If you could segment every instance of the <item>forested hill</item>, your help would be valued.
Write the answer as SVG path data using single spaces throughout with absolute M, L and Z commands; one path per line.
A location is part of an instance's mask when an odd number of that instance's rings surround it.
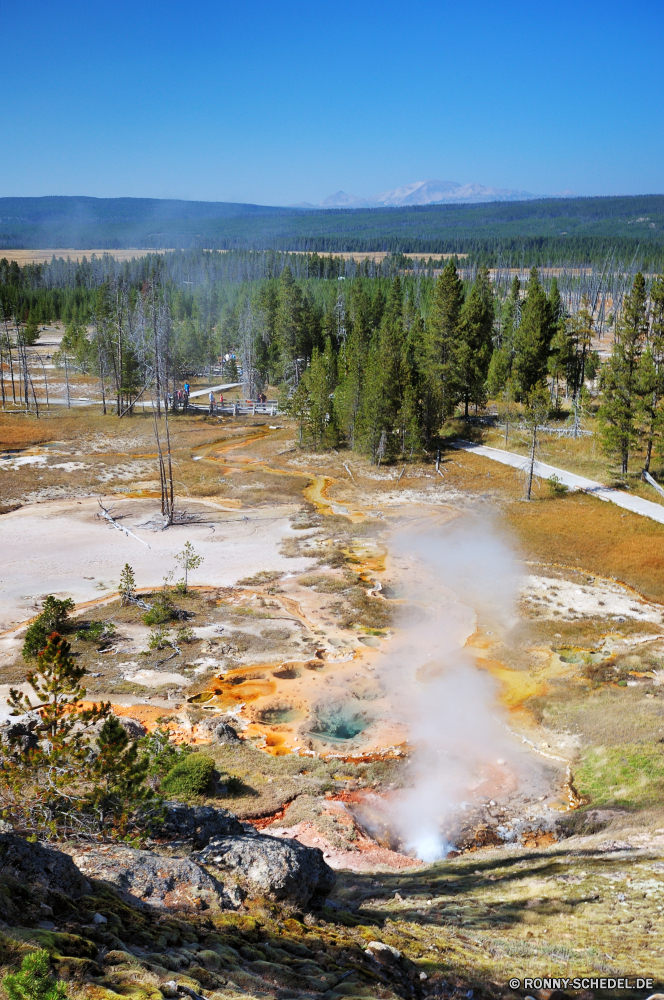
M 128 198 L 102 199 L 79 197 L 0 198 L 0 248 L 185 248 L 315 250 L 326 253 L 344 251 L 468 252 L 480 262 L 493 263 L 499 254 L 515 261 L 522 256 L 528 264 L 599 260 L 611 246 L 622 259 L 638 252 L 658 261 L 664 253 L 664 195 L 560 199 L 473 205 L 435 205 L 398 208 L 310 210 L 240 204 Z

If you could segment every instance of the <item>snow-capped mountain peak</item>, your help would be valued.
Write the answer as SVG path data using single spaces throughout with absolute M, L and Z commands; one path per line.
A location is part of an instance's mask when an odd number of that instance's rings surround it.
M 435 180 L 424 180 L 401 186 L 394 189 L 382 192 L 375 196 L 361 197 L 339 191 L 320 202 L 320 207 L 329 208 L 389 207 L 443 203 L 466 203 L 496 201 L 513 201 L 533 199 L 537 196 L 525 191 L 495 188 L 475 183 L 462 185 L 456 182 Z

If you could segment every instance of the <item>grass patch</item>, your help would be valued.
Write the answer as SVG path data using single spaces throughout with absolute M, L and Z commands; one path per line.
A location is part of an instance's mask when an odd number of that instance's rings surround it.
M 346 580 L 321 574 L 310 574 L 299 577 L 298 582 L 303 586 L 311 588 L 320 593 L 335 594 L 344 592 L 350 589 L 350 584 Z
M 260 571 L 252 576 L 244 578 L 238 581 L 238 585 L 245 586 L 258 586 L 271 583 L 281 578 L 282 573 L 274 571 Z
M 592 805 L 614 805 L 634 809 L 660 804 L 664 790 L 664 746 L 658 745 L 628 745 L 616 747 L 597 747 L 587 750 L 575 775 L 576 786 L 580 794 L 590 799 Z

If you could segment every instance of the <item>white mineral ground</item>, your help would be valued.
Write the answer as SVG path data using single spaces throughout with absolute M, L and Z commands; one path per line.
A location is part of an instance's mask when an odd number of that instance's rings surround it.
M 0 667 L 18 660 L 25 623 L 37 614 L 46 594 L 73 598 L 80 609 L 114 597 L 123 565 L 133 564 L 139 588 L 159 588 L 187 539 L 205 559 L 192 582 L 204 586 L 230 586 L 261 571 L 282 572 L 280 601 L 290 601 L 291 614 L 319 636 L 324 669 L 279 682 L 269 698 L 256 700 L 237 717 L 243 726 L 256 719 L 256 710 L 283 697 L 305 709 L 301 721 L 279 728 L 283 752 L 300 752 L 312 723 L 306 710 L 318 704 L 354 699 L 370 719 L 356 746 L 366 755 L 410 745 L 416 749 L 438 729 L 458 724 L 434 675 L 432 703 L 426 711 L 426 683 L 419 703 L 410 693 L 422 680 L 421 664 L 435 653 L 436 635 L 444 636 L 447 653 L 470 640 L 459 661 L 469 676 L 486 678 L 466 691 L 466 705 L 459 718 L 467 748 L 483 748 L 467 755 L 473 766 L 460 771 L 442 792 L 474 805 L 530 814 L 535 825 L 550 811 L 566 807 L 564 779 L 569 746 L 546 744 L 534 723 L 504 715 L 487 671 L 478 669 L 501 633 L 482 608 L 465 606 L 457 629 L 441 613 L 436 592 L 428 595 L 425 626 L 395 627 L 390 636 L 379 639 L 341 629 L 329 616 L 330 597 L 301 586 L 295 577 L 311 567 L 310 558 L 286 558 L 279 552 L 283 539 L 303 535 L 293 530 L 289 518 L 301 505 L 285 504 L 242 510 L 211 500 L 186 501 L 186 509 L 196 519 L 161 531 L 158 505 L 154 499 L 114 497 L 107 502 L 114 516 L 148 545 L 118 531 L 102 518 L 96 498 L 57 500 L 27 505 L 0 517 Z M 408 824 L 399 821 L 399 814 L 414 808 L 414 798 L 395 791 L 379 801 L 331 802 L 324 806 L 352 828 L 358 818 L 354 850 L 336 850 L 308 822 L 291 826 L 278 819 L 267 832 L 290 836 L 323 848 L 331 865 L 358 869 L 412 865 L 413 859 L 380 846 L 364 833 L 392 825 L 409 844 Z M 581 584 L 536 574 L 521 579 L 521 601 L 537 606 L 540 618 L 570 619 L 597 616 L 661 623 L 661 609 L 614 582 L 597 580 Z M 385 517 L 386 529 L 421 524 L 433 535 L 459 513 L 456 495 L 427 505 L 389 495 L 359 496 L 342 499 L 355 515 L 367 510 Z M 190 681 L 171 663 L 164 672 L 140 668 L 137 655 L 145 645 L 147 627 L 123 625 L 123 677 L 146 688 L 171 683 L 183 690 Z M 422 584 L 421 564 L 401 548 L 370 574 L 378 581 L 398 582 L 412 602 Z M 419 775 L 421 796 L 442 794 L 435 780 Z M 213 654 L 196 660 L 201 671 L 221 666 Z M 145 698 L 115 696 L 116 705 L 145 704 Z M 483 712 L 473 716 L 471 701 L 477 697 L 484 700 Z M 411 655 L 418 635 L 427 649 Z M 337 747 L 315 745 L 317 752 L 334 753 Z M 195 630 L 198 638 L 208 638 L 205 625 Z M 554 655 L 556 671 L 568 669 Z M 2 685 L 0 700 L 7 699 L 8 686 Z M 349 749 L 339 746 L 340 760 Z M 519 728 L 527 739 L 510 731 Z
M 302 572 L 309 563 L 306 559 L 285 559 L 278 551 L 284 536 L 293 536 L 288 517 L 298 508 L 293 505 L 239 511 L 201 500 L 186 502 L 186 509 L 202 522 L 172 525 L 167 531 L 158 530 L 160 515 L 154 500 L 112 498 L 103 501 L 120 524 L 136 534 L 146 545 L 112 527 L 101 515 L 96 498 L 71 499 L 28 505 L 3 515 L 0 521 L 0 630 L 5 631 L 37 615 L 44 595 L 69 596 L 78 604 L 96 601 L 116 591 L 122 568 L 127 561 L 135 567 L 138 588 L 160 587 L 166 574 L 173 569 L 175 557 L 187 539 L 204 558 L 204 567 L 191 582 L 215 586 L 233 586 L 239 578 L 264 570 L 292 573 Z

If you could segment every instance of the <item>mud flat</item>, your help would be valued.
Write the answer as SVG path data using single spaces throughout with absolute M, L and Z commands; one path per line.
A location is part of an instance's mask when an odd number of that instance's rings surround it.
M 190 519 L 165 531 L 156 501 L 113 496 L 102 501 L 121 525 L 137 535 L 141 542 L 112 527 L 101 515 L 98 501 L 93 498 L 45 502 L 14 510 L 0 517 L 0 544 L 3 555 L 0 571 L 0 628 L 5 630 L 34 616 L 40 599 L 48 593 L 72 597 L 77 604 L 92 602 L 116 591 L 122 568 L 127 561 L 135 567 L 139 588 L 158 588 L 167 574 L 176 567 L 175 556 L 188 539 L 204 558 L 204 583 L 219 587 L 233 585 L 239 578 L 263 570 L 287 573 L 305 569 L 306 560 L 286 560 L 278 551 L 284 538 L 292 534 L 289 519 L 295 508 L 291 505 L 278 505 L 267 510 L 239 510 L 209 501 L 190 501 L 186 505 Z

